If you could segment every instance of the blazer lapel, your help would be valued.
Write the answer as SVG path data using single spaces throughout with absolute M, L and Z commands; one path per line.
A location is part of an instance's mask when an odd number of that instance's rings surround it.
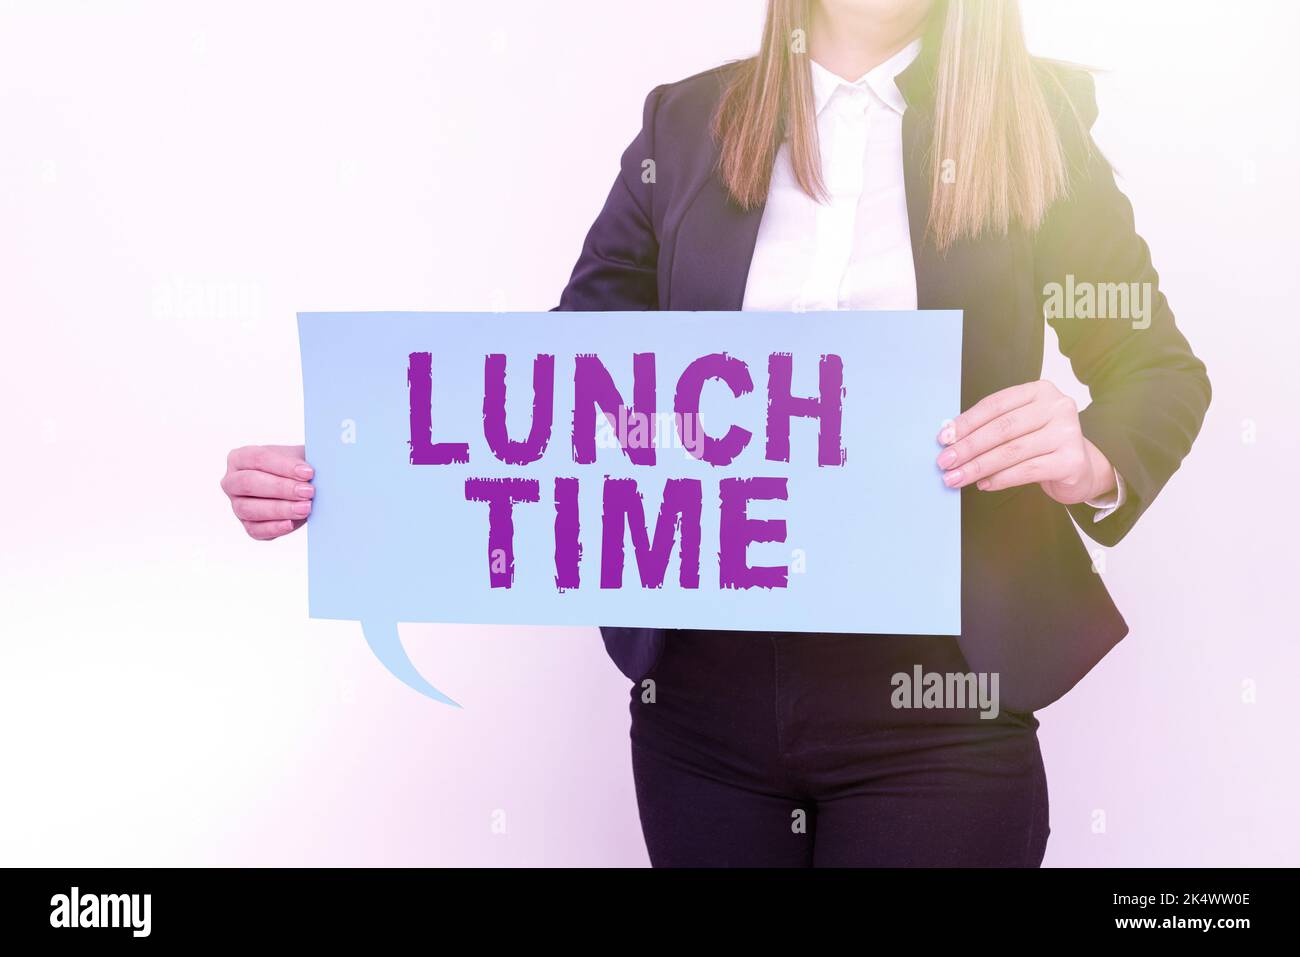
M 666 277 L 666 288 L 661 291 L 661 301 L 666 309 L 736 311 L 742 308 L 749 270 L 764 206 L 745 211 L 731 200 L 718 176 L 707 176 L 683 215 L 670 256 L 671 266 Z

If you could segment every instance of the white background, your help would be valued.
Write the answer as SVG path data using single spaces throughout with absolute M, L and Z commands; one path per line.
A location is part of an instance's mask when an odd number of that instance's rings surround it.
M 467 708 L 453 712 L 410 693 L 370 658 L 355 624 L 306 620 L 304 536 L 266 545 L 245 539 L 217 485 L 229 447 L 302 439 L 296 310 L 547 309 L 555 303 L 652 88 L 755 50 L 763 5 L 757 0 L 452 4 L 33 2 L 0 5 L 0 396 L 8 439 L 0 476 L 0 769 L 0 864 L 642 864 L 627 748 L 626 683 L 605 656 L 595 631 L 404 626 L 413 658 Z M 1126 542 L 1103 556 L 1106 578 L 1133 632 L 1077 690 L 1039 716 L 1052 796 L 1051 864 L 1297 864 L 1300 854 L 1296 817 L 1296 516 L 1296 137 L 1293 3 L 1025 0 L 1031 49 L 1101 68 L 1099 141 L 1121 173 L 1179 322 L 1209 366 L 1216 398 L 1188 463 Z M 1046 373 L 1065 386 L 1069 368 L 1052 355 Z

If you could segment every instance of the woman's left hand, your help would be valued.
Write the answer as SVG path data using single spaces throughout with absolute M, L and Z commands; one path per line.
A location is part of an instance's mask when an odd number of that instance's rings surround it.
M 1082 434 L 1076 403 L 1049 382 L 1042 380 L 1006 388 L 981 400 L 942 428 L 937 441 L 946 447 L 937 459 L 946 486 L 957 489 L 974 483 L 978 489 L 989 492 L 1037 482 L 1053 500 L 1070 506 L 1103 496 L 1115 488 L 1114 470 L 1104 454 Z

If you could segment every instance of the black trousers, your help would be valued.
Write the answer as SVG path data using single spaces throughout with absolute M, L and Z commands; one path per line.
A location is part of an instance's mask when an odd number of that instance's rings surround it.
M 994 718 L 982 718 L 979 707 L 897 708 L 896 674 L 969 672 L 955 639 L 942 637 L 809 635 L 679 631 L 670 633 L 662 656 L 645 681 L 632 687 L 632 756 L 640 817 L 651 861 L 656 866 L 1039 866 L 1049 831 L 1046 782 L 1033 714 L 1002 711 Z

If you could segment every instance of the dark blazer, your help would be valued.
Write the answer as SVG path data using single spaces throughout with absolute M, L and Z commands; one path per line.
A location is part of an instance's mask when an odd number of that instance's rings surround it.
M 1026 712 L 1051 704 L 1082 677 L 1128 632 L 1070 518 L 1091 538 L 1109 547 L 1125 536 L 1178 467 L 1199 430 L 1212 393 L 1204 365 L 1190 350 L 1159 287 L 1146 244 L 1135 232 L 1132 209 L 1088 133 L 1097 114 L 1093 78 L 1084 71 L 1043 62 L 1036 65 L 1059 125 L 1072 176 L 1071 189 L 1034 233 L 1021 228 L 960 242 L 941 255 L 924 235 L 931 189 L 927 153 L 933 130 L 933 43 L 896 80 L 908 104 L 903 121 L 905 181 L 920 309 L 963 309 L 962 408 L 993 392 L 1041 377 L 1044 340 L 1044 285 L 1050 282 L 1151 283 L 1151 322 L 1144 330 L 1117 319 L 1063 319 L 1052 322 L 1076 375 L 1090 390 L 1091 402 L 1080 414 L 1083 432 L 1117 468 L 1127 484 L 1127 503 L 1096 525 L 1091 507 L 1062 507 L 1033 484 L 991 493 L 965 488 L 962 495 L 962 651 L 972 671 L 999 673 L 1003 707 Z M 620 174 L 589 233 L 558 310 L 740 310 L 762 210 L 743 211 L 731 201 L 714 169 L 719 155 L 709 127 L 731 64 L 652 90 L 645 102 L 642 130 L 623 154 Z M 604 627 L 606 648 L 625 675 L 637 682 L 653 667 L 669 631 Z M 643 182 L 643 161 L 654 160 L 654 182 Z

